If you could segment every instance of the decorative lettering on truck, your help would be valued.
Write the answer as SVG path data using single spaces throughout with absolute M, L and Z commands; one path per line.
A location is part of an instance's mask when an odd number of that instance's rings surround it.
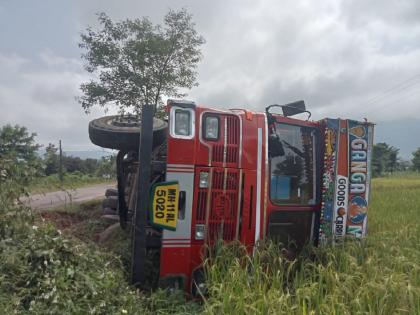
M 336 184 L 336 197 L 334 213 L 334 225 L 333 232 L 336 240 L 346 235 L 346 230 L 347 211 L 348 201 L 348 178 L 338 174 Z
M 370 179 L 369 151 L 372 144 L 372 137 L 368 134 L 373 131 L 370 125 L 355 121 L 349 120 L 349 158 L 350 162 L 349 169 L 350 173 L 349 194 L 349 203 L 347 221 L 347 227 L 346 234 L 358 237 L 364 236 L 366 232 L 368 205 L 368 191 Z
M 324 119 L 325 147 L 324 156 L 321 211 L 320 218 L 319 239 L 321 244 L 331 241 L 337 241 L 348 235 L 363 237 L 367 230 L 367 218 L 371 170 L 370 162 L 371 158 L 373 141 L 373 125 L 368 123 L 350 120 L 334 119 Z
M 339 128 L 338 143 L 336 147 L 338 159 L 337 162 L 337 175 L 335 179 L 335 189 L 333 229 L 332 233 L 334 236 L 333 240 L 337 241 L 343 238 L 346 233 L 346 223 L 348 203 L 348 132 L 348 124 L 347 120 L 338 120 Z

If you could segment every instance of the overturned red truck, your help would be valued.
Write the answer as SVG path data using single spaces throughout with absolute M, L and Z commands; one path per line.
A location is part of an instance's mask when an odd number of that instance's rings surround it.
M 273 239 L 296 251 L 307 243 L 321 244 L 338 241 L 345 236 L 363 237 L 367 230 L 367 213 L 370 188 L 373 124 L 366 121 L 327 118 L 319 121 L 310 121 L 310 115 L 302 101 L 289 104 L 268 106 L 265 112 L 255 112 L 244 109 L 222 110 L 198 106 L 193 102 L 169 100 L 167 106 L 168 122 L 154 119 L 150 156 L 140 147 L 149 145 L 139 134 L 139 122 L 133 117 L 104 117 L 91 122 L 89 128 L 91 140 L 96 144 L 120 150 L 117 157 L 118 187 L 116 209 L 123 225 L 134 222 L 139 208 L 138 194 L 147 189 L 148 203 L 142 208 L 147 210 L 139 247 L 133 246 L 135 256 L 140 251 L 157 250 L 160 258 L 159 276 L 161 283 L 178 286 L 192 293 L 203 283 L 202 263 L 207 249 L 220 239 L 227 242 L 238 240 L 250 249 L 261 239 Z M 309 116 L 305 121 L 289 117 L 305 113 Z M 140 187 L 141 176 L 149 185 Z M 134 238 L 138 228 L 134 228 Z M 141 173 L 148 168 L 149 172 Z

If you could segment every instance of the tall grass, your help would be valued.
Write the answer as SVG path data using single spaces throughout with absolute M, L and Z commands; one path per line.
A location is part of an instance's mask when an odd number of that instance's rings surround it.
M 68 238 L 49 225 L 39 225 L 30 210 L 15 204 L 6 189 L 0 191 L 0 276 L 0 313 L 64 314 L 186 314 L 306 314 L 420 314 L 420 192 L 420 175 L 407 178 L 390 177 L 373 180 L 371 205 L 369 215 L 369 236 L 361 241 L 351 239 L 336 247 L 308 248 L 295 260 L 289 261 L 280 254 L 276 244 L 267 243 L 260 246 L 253 256 L 245 255 L 245 249 L 239 244 L 232 244 L 219 247 L 210 264 L 206 265 L 208 290 L 203 303 L 185 300 L 180 292 L 173 294 L 162 290 L 140 293 L 127 284 L 126 273 L 120 259 L 94 245 Z
M 219 254 L 207 268 L 209 294 L 205 301 L 204 312 L 208 314 L 420 314 L 420 177 L 410 176 L 409 180 L 398 177 L 375 179 L 373 183 L 372 200 L 369 217 L 369 236 L 361 241 L 349 239 L 346 243 L 332 248 L 308 248 L 295 261 L 288 261 L 278 254 L 278 248 L 273 244 L 263 244 L 253 257 L 243 255 L 244 249 L 237 245 L 233 245 L 221 248 Z

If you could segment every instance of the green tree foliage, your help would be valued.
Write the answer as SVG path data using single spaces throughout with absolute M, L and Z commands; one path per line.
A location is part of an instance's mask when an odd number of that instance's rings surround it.
M 420 171 L 420 148 L 418 148 L 415 152 L 411 153 L 413 154 L 412 162 L 412 166 L 415 171 Z
M 44 167 L 45 175 L 49 176 L 50 175 L 58 173 L 59 167 L 59 158 L 57 153 L 58 149 L 59 148 L 56 148 L 54 144 L 49 143 L 45 150 L 44 157 Z
M 374 177 L 380 176 L 386 173 L 390 173 L 394 172 L 397 168 L 398 164 L 398 155 L 399 149 L 389 145 L 385 143 L 378 143 L 373 146 L 372 159 L 372 172 Z
M 90 158 L 86 159 L 82 159 L 78 157 L 64 155 L 62 159 L 64 171 L 70 173 L 80 173 L 95 176 L 103 177 L 107 178 L 111 178 L 115 177 L 116 173 L 115 164 L 115 157 L 114 155 L 103 157 L 99 160 Z
M 115 163 L 115 156 L 111 155 L 100 159 L 91 159 L 93 158 L 82 159 L 78 157 L 63 155 L 62 159 L 63 167 L 63 171 L 69 173 L 78 173 L 107 178 L 113 178 L 116 176 Z M 50 143 L 45 150 L 43 161 L 44 167 L 44 172 L 46 176 L 58 174 L 59 168 L 59 160 L 58 149 L 55 145 Z
M 97 159 L 89 158 L 88 158 L 84 160 L 83 167 L 85 173 L 90 174 L 95 174 L 100 163 L 99 162 Z
M 77 171 L 81 172 L 85 172 L 85 167 L 84 162 L 85 161 L 78 157 L 68 156 L 66 156 L 64 155 L 62 159 L 63 161 L 63 166 L 66 172 L 73 173 Z
M 397 170 L 400 171 L 410 171 L 408 170 L 412 169 L 412 165 L 411 161 L 403 159 L 404 158 L 399 158 L 397 164 Z
M 40 146 L 35 143 L 35 133 L 29 133 L 26 127 L 21 126 L 17 125 L 13 126 L 9 124 L 4 126 L 0 130 L 0 158 L 11 158 L 18 162 L 26 163 L 30 163 L 37 160 L 38 158 L 36 153 Z
M 41 166 L 41 162 L 37 154 L 37 150 L 41 147 L 35 142 L 36 133 L 29 133 L 26 127 L 17 125 L 13 126 L 8 124 L 0 128 L 0 190 L 12 189 L 16 192 L 3 196 L 6 198 L 14 198 L 25 192 L 25 188 L 32 178 L 40 174 Z M 17 181 L 12 179 L 17 177 L 19 181 L 18 185 L 11 184 Z
M 179 88 L 191 88 L 196 85 L 197 65 L 201 58 L 200 46 L 204 43 L 204 38 L 197 33 L 191 15 L 184 9 L 179 11 L 169 10 L 164 19 L 164 25 L 154 25 L 146 16 L 140 19 L 126 20 L 115 23 L 104 13 L 98 14 L 98 20 L 101 27 L 98 31 L 89 27 L 81 36 L 81 42 L 79 46 L 86 51 L 81 57 L 86 61 L 85 68 L 88 72 L 94 74 L 97 79 L 80 85 L 83 95 L 78 100 L 87 113 L 93 105 L 99 105 L 105 107 L 110 104 L 116 104 L 122 113 L 128 110 L 138 111 L 140 104 L 152 104 L 157 108 L 162 102 L 162 95 L 180 97 L 186 95 L 179 92 Z
M 98 166 L 96 169 L 96 176 L 106 178 L 115 178 L 116 176 L 116 156 L 114 155 L 109 155 L 111 156 L 102 157 L 100 161 L 98 162 Z

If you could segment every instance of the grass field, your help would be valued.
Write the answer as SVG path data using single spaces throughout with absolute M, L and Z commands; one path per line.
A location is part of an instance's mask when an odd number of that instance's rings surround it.
M 35 222 L 36 230 L 26 223 L 13 232 L 15 236 L 7 236 L 0 240 L 0 307 L 8 312 L 43 314 L 47 313 L 138 314 L 385 314 L 420 314 L 420 198 L 420 176 L 415 174 L 376 179 L 373 181 L 371 205 L 369 215 L 369 236 L 363 241 L 348 240 L 345 244 L 330 248 L 308 248 L 296 261 L 288 261 L 282 258 L 273 244 L 262 246 L 252 258 L 243 254 L 243 249 L 236 245 L 222 246 L 212 264 L 207 266 L 208 292 L 203 302 L 185 301 L 181 293 L 171 294 L 161 291 L 138 293 L 127 284 L 127 253 L 129 242 L 127 234 L 120 234 L 117 242 L 96 245 L 96 236 L 108 223 L 102 221 L 98 204 L 92 203 L 76 208 L 58 210 L 56 216 L 44 216 L 45 223 L 51 222 L 64 233 L 56 233 L 50 225 L 43 228 L 39 220 Z M 18 242 L 13 238 L 20 234 Z
M 406 177 L 395 177 L 375 179 L 373 184 L 371 204 L 369 215 L 369 236 L 361 242 L 349 240 L 344 245 L 333 248 L 322 248 L 308 250 L 312 253 L 290 263 L 280 259 L 273 249 L 263 250 L 255 257 L 244 261 L 247 268 L 243 268 L 244 262 L 237 258 L 232 258 L 232 250 L 224 250 L 217 263 L 210 267 L 210 293 L 203 310 L 209 314 L 362 314 L 420 314 L 420 178 L 417 174 Z
M 72 189 L 103 183 L 110 183 L 115 181 L 115 179 L 109 179 L 76 173 L 77 174 L 65 174 L 61 182 L 57 174 L 43 177 L 40 177 L 35 180 L 33 180 L 28 189 L 31 194 L 43 193 L 60 190 L 67 190 Z

